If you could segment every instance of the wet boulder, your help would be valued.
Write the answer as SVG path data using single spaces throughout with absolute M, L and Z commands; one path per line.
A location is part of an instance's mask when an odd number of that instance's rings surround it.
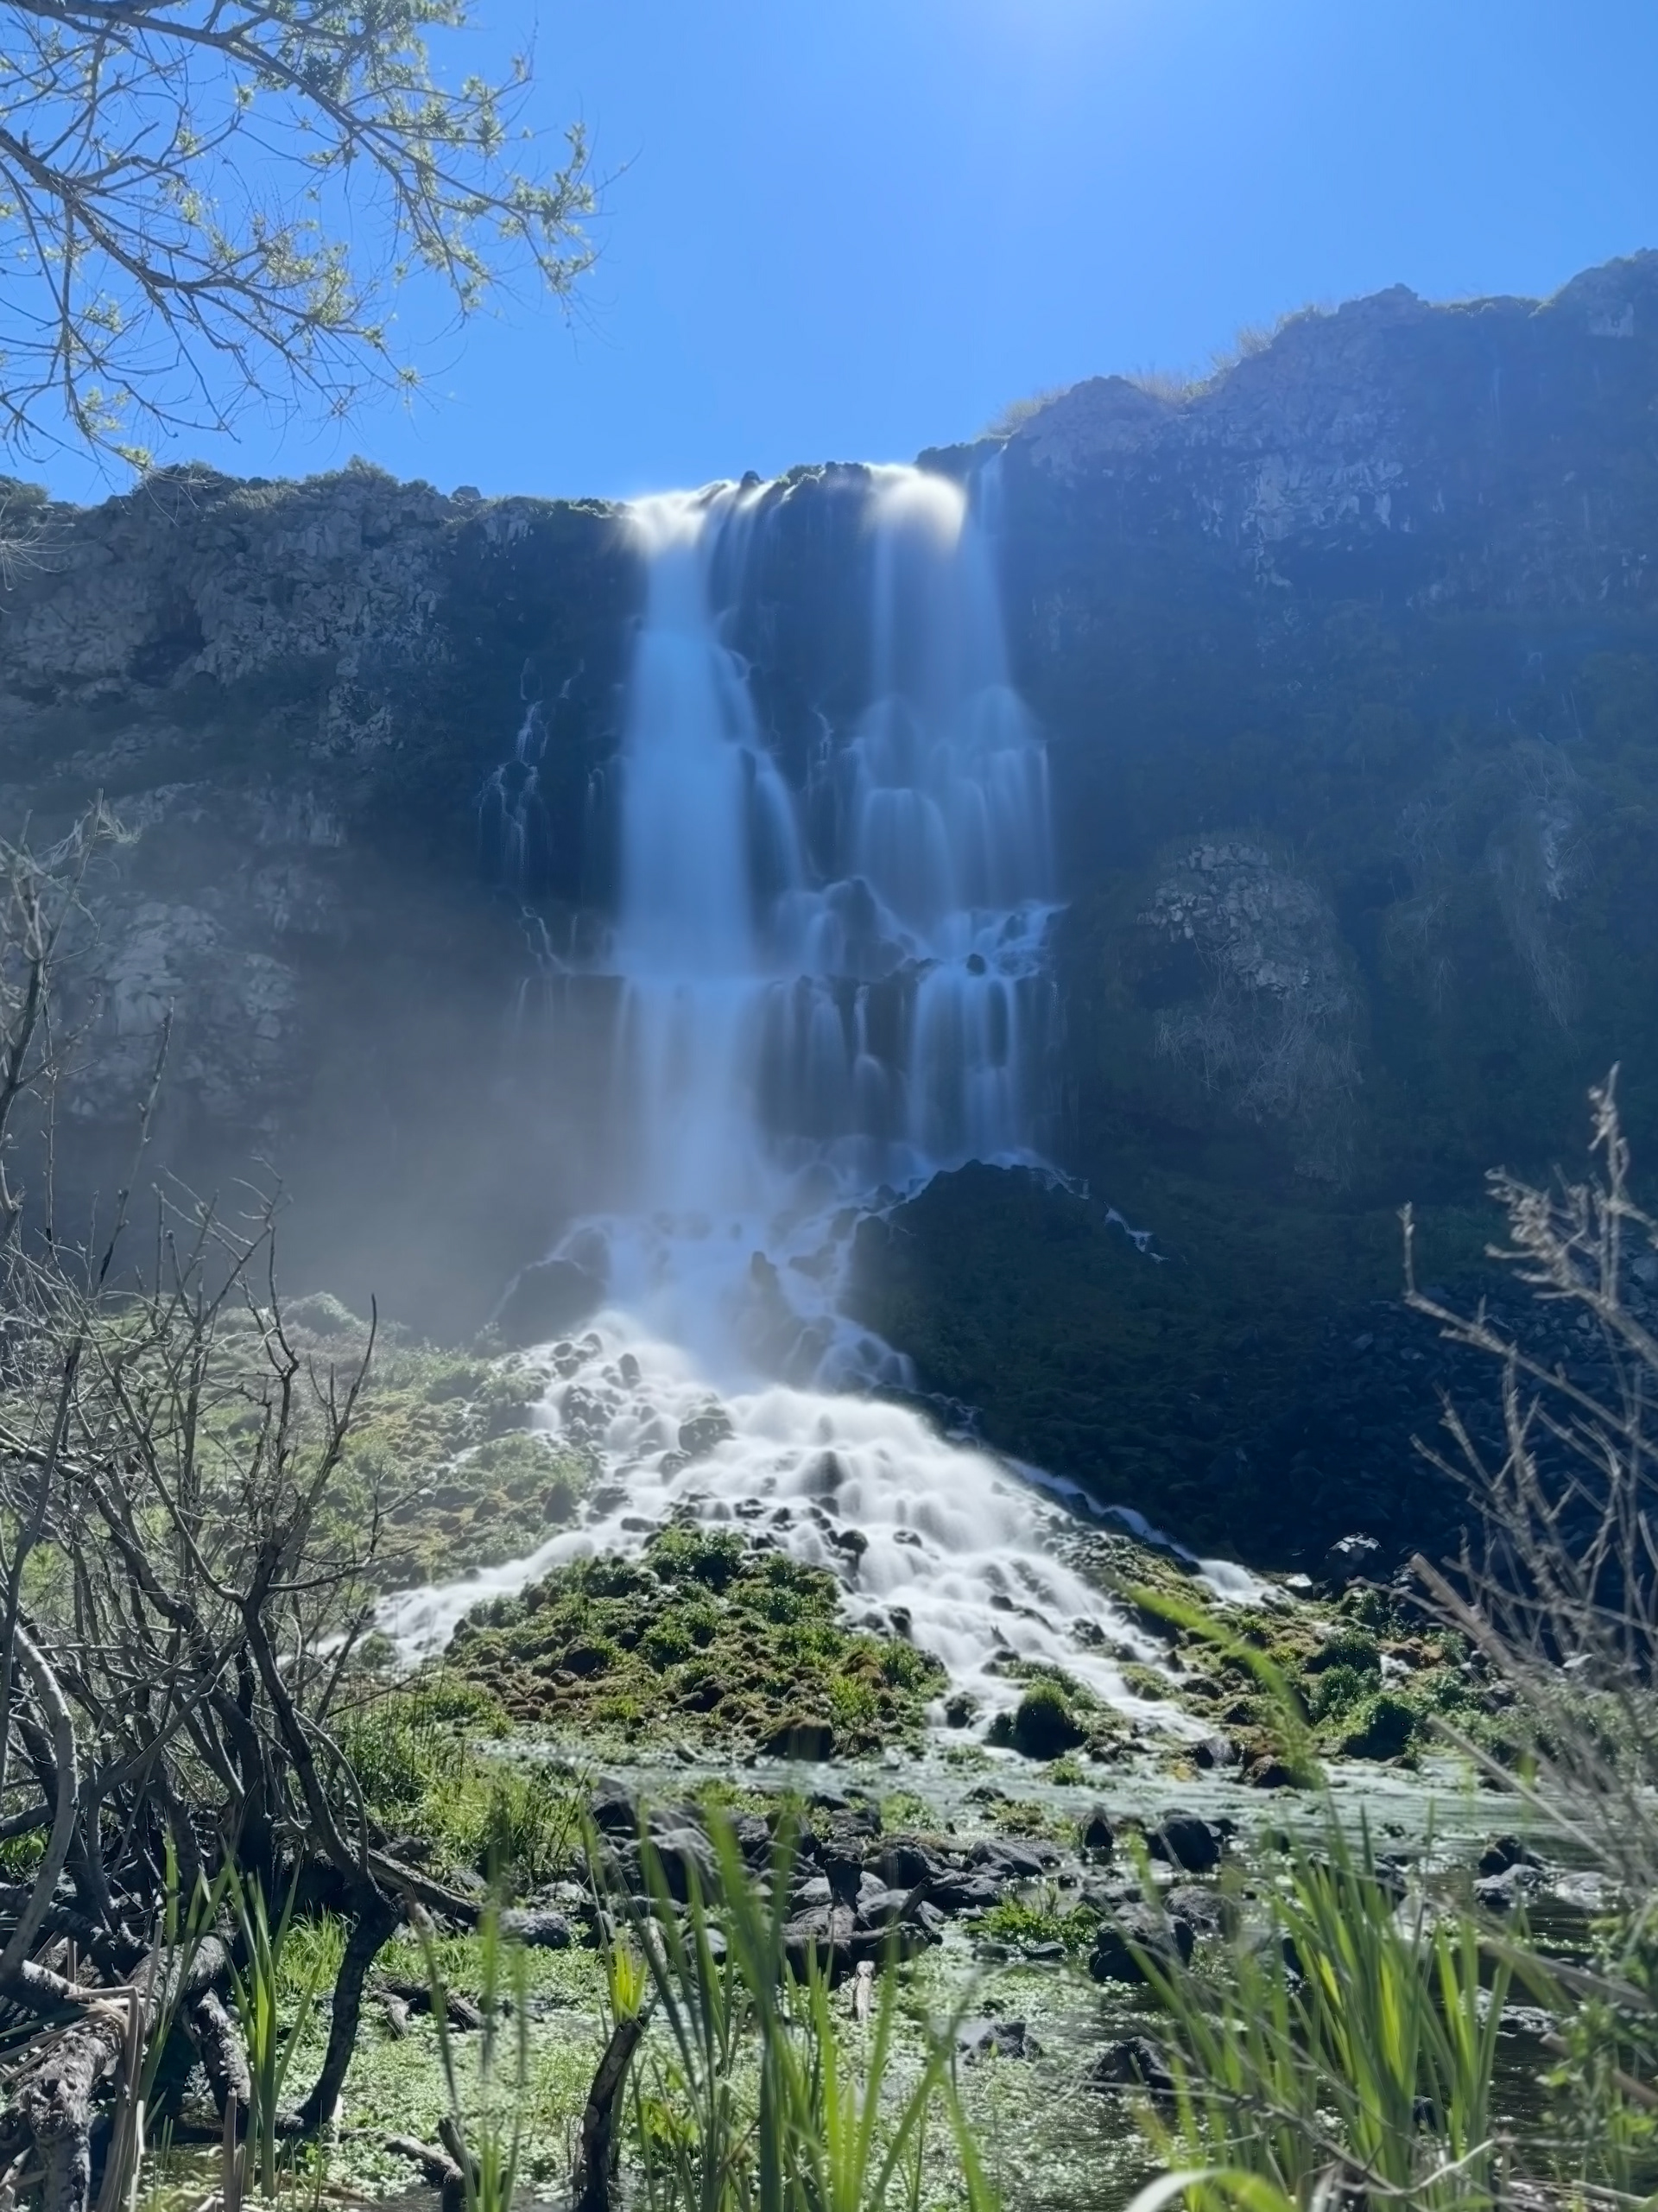
M 1193 1884 L 1179 1884 L 1171 1886 L 1163 1895 L 1163 1906 L 1171 1919 L 1186 1922 L 1198 1937 L 1218 1937 L 1231 1931 L 1236 1922 L 1236 1908 L 1231 1898 L 1220 1889 Z
M 1054 1759 L 1082 1743 L 1086 1734 L 1062 1688 L 1056 1683 L 1039 1679 L 1026 1689 L 1005 1728 L 1006 1740 L 1024 1757 L 1042 1761 Z
M 1088 2088 L 1102 2092 L 1117 2088 L 1142 2089 L 1158 2098 L 1173 2096 L 1175 2085 L 1161 2050 L 1146 2036 L 1134 2036 L 1117 2040 L 1101 2051 L 1090 2066 L 1084 2078 Z
M 1224 1836 L 1218 1827 L 1190 1811 L 1171 1810 L 1148 1835 L 1147 1845 L 1150 1856 L 1188 1873 L 1199 1873 L 1210 1872 L 1218 1864 L 1224 1850 Z
M 1381 1569 L 1383 1549 L 1377 1539 L 1367 1534 L 1353 1533 L 1337 1540 L 1326 1552 L 1319 1571 L 1319 1579 L 1327 1588 L 1341 1592 L 1357 1582 L 1372 1579 Z
M 693 1886 L 705 1898 L 713 1894 L 718 1887 L 718 1866 L 712 1845 L 700 1829 L 691 1826 L 652 1825 L 650 1841 L 669 1896 L 677 1903 L 687 1902 Z M 636 1894 L 644 1894 L 650 1886 L 645 1854 L 636 1843 L 619 1849 L 617 1859 L 630 1888 Z
M 624 1784 L 611 1778 L 604 1778 L 597 1785 L 588 1804 L 588 1818 L 602 1835 L 630 1838 L 637 1836 L 642 1823 L 638 1800 Z
M 951 1915 L 987 1910 L 1001 1901 L 1008 1885 L 990 1873 L 973 1869 L 948 1870 L 928 1885 L 927 1898 L 944 1912 Z
M 766 1820 L 756 1814 L 741 1816 L 731 1825 L 732 1838 L 747 1867 L 752 1871 L 765 1872 L 769 1867 L 775 1854 L 771 1829 Z
M 1060 1854 L 1054 1847 L 1024 1839 L 1000 1838 L 983 1840 L 975 1845 L 970 1855 L 972 1867 L 995 1879 L 1009 1886 L 1040 1879 L 1059 1862 Z
M 956 2050 L 969 2063 L 991 2057 L 1017 2060 L 1030 2060 L 1041 2056 L 1041 2045 L 1023 2020 L 983 2018 L 965 2020 L 956 2028 Z
M 1108 1858 L 1112 1854 L 1115 1846 L 1115 1828 L 1104 1807 L 1094 1806 L 1084 1814 L 1079 1824 L 1079 1844 L 1084 1852 L 1098 1859 Z
M 766 1740 L 764 1748 L 769 1756 L 803 1763 L 822 1763 L 833 1758 L 837 1744 L 833 1725 L 826 1720 L 792 1716 L 778 1727 Z
M 730 1415 L 723 1406 L 712 1403 L 680 1424 L 677 1437 L 678 1449 L 686 1455 L 687 1463 L 706 1456 L 735 1434 Z
M 561 1950 L 570 1948 L 575 1936 L 570 1922 L 562 1912 L 549 1909 L 524 1909 L 506 1911 L 500 1916 L 501 1934 L 531 1949 Z
M 907 1892 L 924 1884 L 930 1886 L 946 1879 L 951 1871 L 948 1862 L 941 1854 L 913 1838 L 896 1837 L 883 1842 L 874 1863 L 887 1884 Z
M 1482 1877 L 1502 1875 L 1513 1867 L 1522 1866 L 1541 1870 L 1543 1861 L 1522 1840 L 1511 1835 L 1502 1835 L 1491 1838 L 1484 1848 L 1477 1863 L 1476 1873 Z
M 1171 1970 L 1189 1962 L 1195 1943 L 1191 1924 L 1182 1918 L 1173 1918 L 1144 1904 L 1124 1906 L 1099 1930 L 1087 1963 L 1092 1979 L 1139 1984 L 1148 1981 L 1147 1962 Z

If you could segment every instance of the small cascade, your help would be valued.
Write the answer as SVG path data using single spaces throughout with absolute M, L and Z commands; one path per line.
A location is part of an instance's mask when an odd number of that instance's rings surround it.
M 600 1512 L 580 1528 L 556 1535 L 529 1558 L 389 1600 L 381 1626 L 412 1657 L 441 1648 L 466 1610 L 576 1557 L 638 1548 L 642 1530 L 687 1512 L 706 1522 L 745 1528 L 839 1575 L 851 1619 L 909 1638 L 945 1662 L 954 1689 L 971 1696 L 984 1721 L 1016 1703 L 1021 1685 L 1002 1669 L 1010 1658 L 1059 1664 L 1119 1711 L 1180 1736 L 1200 1737 L 1204 1726 L 1129 1688 L 1124 1664 L 1161 1669 L 1163 1647 L 1055 1555 L 1052 1543 L 1066 1517 L 1013 1469 L 987 1453 L 943 1437 L 912 1409 L 857 1393 L 803 1390 L 775 1383 L 729 1396 L 712 1407 L 706 1370 L 681 1347 L 645 1336 L 630 1317 L 609 1313 L 581 1342 L 549 1350 L 550 1383 L 540 1420 L 596 1452 L 604 1469 Z M 700 1429 L 727 1432 L 687 1455 L 679 1441 Z
M 759 719 L 754 673 L 736 645 L 751 578 L 795 486 L 746 485 L 643 500 L 630 513 L 647 578 L 614 790 L 621 889 L 605 944 L 587 959 L 555 960 L 543 930 L 537 960 L 549 1006 L 585 980 L 606 1011 L 601 1138 L 589 1163 L 592 1207 L 552 1255 L 604 1291 L 585 1336 L 549 1348 L 541 1422 L 582 1443 L 603 1465 L 594 1518 L 509 1568 L 396 1600 L 386 1625 L 410 1651 L 434 1648 L 471 1603 L 583 1552 L 631 1546 L 673 1512 L 745 1524 L 843 1575 L 849 1598 L 936 1652 L 989 1714 L 1018 1695 L 1001 1664 L 1014 1657 L 1060 1663 L 1124 1710 L 1140 1710 L 1120 1669 L 1154 1656 L 1142 1633 L 1054 1556 L 1046 1536 L 1060 1509 L 994 1456 L 940 1436 L 913 1410 L 869 1392 L 909 1381 L 902 1355 L 853 1327 L 840 1309 L 852 1233 L 861 1215 L 968 1159 L 1035 1163 L 1054 1000 L 1044 948 L 1056 906 L 1045 748 L 1009 675 L 994 558 L 995 463 L 969 488 L 910 468 L 864 471 L 858 549 L 867 577 L 864 702 L 789 781 Z M 535 706 L 483 803 L 485 844 L 531 888 L 546 733 Z

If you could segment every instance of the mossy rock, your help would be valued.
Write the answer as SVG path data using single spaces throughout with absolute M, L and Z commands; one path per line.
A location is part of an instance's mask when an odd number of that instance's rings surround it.
M 1385 1759 L 1397 1757 L 1411 1747 L 1420 1723 L 1417 1711 L 1402 1695 L 1385 1689 L 1375 1693 L 1357 1707 L 1337 1747 L 1345 1756 L 1370 1759 Z
M 1084 1742 L 1087 1733 L 1079 1721 L 1065 1693 L 1055 1682 L 1036 1682 L 1023 1694 L 1011 1718 L 1009 1734 L 1013 1747 L 1024 1756 L 1041 1762 L 1054 1759 Z
M 460 1624 L 450 1651 L 451 1665 L 494 1692 L 517 1721 L 563 1724 L 634 1743 L 665 1733 L 787 1755 L 851 1755 L 920 1739 L 928 1704 L 947 1687 L 942 1665 L 908 1643 L 846 1624 L 835 1577 L 737 1531 L 680 1524 L 657 1532 L 637 1557 L 608 1554 L 565 1565 L 511 1599 L 492 1601 Z

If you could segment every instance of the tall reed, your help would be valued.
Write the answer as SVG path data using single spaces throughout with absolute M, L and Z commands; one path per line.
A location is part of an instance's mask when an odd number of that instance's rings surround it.
M 647 1983 L 668 2050 L 648 2045 L 634 2078 L 629 2139 L 642 2202 L 655 2212 L 919 2212 L 929 2189 L 928 2131 L 940 2120 L 950 2133 L 966 2212 L 997 2212 L 997 2200 L 963 2118 L 952 2077 L 955 2022 L 923 2031 L 919 2063 L 900 2052 L 901 1985 L 895 1948 L 887 1958 L 868 2019 L 853 2025 L 834 2000 L 828 1968 L 809 1949 L 797 1971 L 785 1932 L 794 1851 L 785 1836 L 764 1883 L 746 1867 L 728 1822 L 710 1822 L 715 1869 L 711 1898 L 691 1867 L 684 1907 L 675 1907 L 661 1857 L 647 1833 L 640 1846 L 649 1909 L 626 1902 L 620 1908 L 636 1968 L 626 1975 L 636 2003 Z
M 465 2212 L 511 2212 L 521 2162 L 529 2068 L 527 1981 L 522 1948 L 503 1932 L 498 1894 L 491 1896 L 478 1930 L 478 2004 L 484 2022 L 478 2041 L 476 2076 L 465 2082 L 449 2024 L 445 1979 L 429 1931 L 422 1930 L 432 2007 L 448 2112 L 440 2133 L 460 2174 Z M 503 2015 L 512 2021 L 509 2044 L 503 2037 Z
M 330 1945 L 311 1943 L 295 1990 L 294 2016 L 285 2028 L 281 2016 L 287 1981 L 283 1960 L 293 1930 L 297 1876 L 290 1883 L 277 1921 L 271 1924 L 262 1885 L 256 1877 L 243 1875 L 231 1869 L 227 1890 L 240 1930 L 243 1963 L 231 1968 L 232 1993 L 248 2059 L 250 2093 L 244 2147 L 244 2167 L 251 2151 L 260 2194 L 269 2201 L 275 2196 L 278 2180 L 278 2147 L 282 2090 L 309 2012 L 328 1972 Z
M 1297 2207 L 1327 2199 L 1402 2202 L 1426 2212 L 1478 2212 L 1504 2198 L 1509 2151 L 1496 2110 L 1499 2026 L 1513 1972 L 1508 1956 L 1494 1955 L 1471 1913 L 1416 1892 L 1402 1897 L 1390 1869 L 1378 1869 L 1364 1823 L 1354 1838 L 1332 1816 L 1319 1831 L 1317 1848 L 1289 1843 L 1279 1873 L 1212 1962 L 1185 1968 L 1147 1951 L 1142 1962 L 1168 2025 L 1159 2041 L 1168 2077 L 1141 2106 L 1144 2128 L 1192 2206 L 1238 2205 L 1260 2212 L 1262 2192 Z

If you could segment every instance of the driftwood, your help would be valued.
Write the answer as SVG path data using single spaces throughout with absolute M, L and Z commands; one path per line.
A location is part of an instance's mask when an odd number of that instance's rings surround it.
M 220 1939 L 210 1936 L 187 1954 L 150 1957 L 118 1991 L 93 2000 L 76 2020 L 37 2038 L 11 2079 L 9 2105 L 0 2127 L 9 2156 L 32 2145 L 41 2169 L 43 2212 L 85 2212 L 92 2179 L 92 2132 L 98 2092 L 118 2071 L 132 2033 L 136 2009 L 139 2043 L 155 2033 L 164 2014 L 203 1995 L 228 1972 L 229 1956 Z
M 377 1980 L 373 1992 L 383 2004 L 389 1999 L 402 2010 L 405 2030 L 410 2013 L 427 2013 L 434 2011 L 433 1989 L 427 1983 L 413 1980 L 387 1978 Z M 471 2000 L 446 1987 L 441 1993 L 446 2019 L 450 2025 L 465 2031 L 479 2031 L 487 2025 L 485 2012 Z
M 241 2034 L 217 1992 L 209 1987 L 186 2011 L 187 2027 L 203 2066 L 216 2106 L 222 2116 L 229 2107 L 238 2107 L 244 2112 L 251 2102 L 252 2090 L 250 2066 Z

